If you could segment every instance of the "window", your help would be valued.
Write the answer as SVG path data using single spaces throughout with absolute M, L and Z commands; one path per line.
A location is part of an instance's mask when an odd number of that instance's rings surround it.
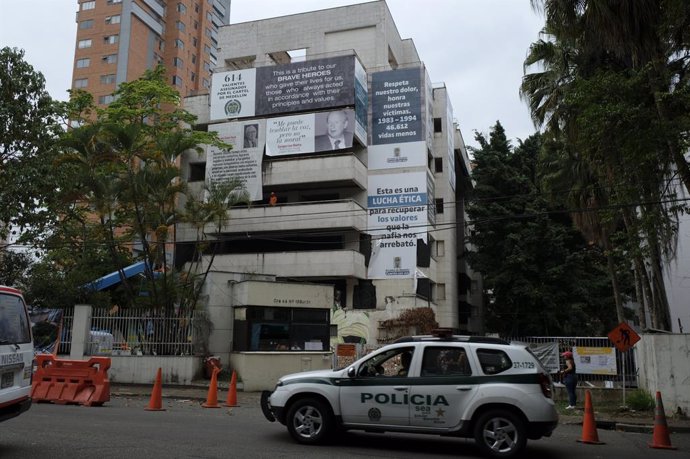
M 26 310 L 25 304 L 21 297 L 15 295 L 0 293 L 0 341 L 8 344 L 12 344 L 15 353 L 20 349 L 16 344 L 31 343 L 31 333 L 30 322 Z M 9 374 L 14 375 L 13 371 L 10 369 Z M 14 364 L 10 360 L 7 365 Z M 7 380 L 3 375 L 3 381 Z M 6 367 L 3 367 L 4 372 Z
M 113 95 L 105 95 L 103 96 L 99 96 L 99 104 L 107 104 L 111 103 L 114 99 Z
M 500 373 L 509 369 L 513 366 L 512 362 L 508 356 L 504 351 L 491 349 L 478 349 L 476 353 L 483 372 L 488 375 L 492 375 Z
M 119 24 L 120 22 L 120 15 L 115 15 L 111 16 L 107 16 L 105 19 L 105 23 L 108 24 Z
M 468 376 L 472 374 L 471 366 L 469 364 L 467 354 L 464 348 L 454 347 L 429 346 L 424 349 L 424 356 L 422 361 L 421 376 Z
M 250 306 L 246 308 L 245 320 L 235 320 L 234 325 L 233 344 L 234 350 L 241 351 L 321 351 L 329 349 L 329 319 L 330 311 L 326 309 L 315 309 L 280 307 L 254 307 Z
M 204 78 L 203 77 L 202 83 L 203 87 L 207 89 L 211 88 L 210 87 L 210 83 L 208 79 Z
M 409 367 L 413 357 L 414 351 L 414 347 L 405 347 L 390 350 L 376 355 L 363 362 L 359 369 L 359 377 L 406 377 L 408 372 Z
M 173 59 L 173 65 L 178 68 L 182 68 L 183 66 L 183 61 L 181 58 L 175 57 Z
M 205 35 L 208 37 L 212 37 L 212 33 L 210 29 L 208 28 L 206 28 L 205 31 Z
M 196 74 L 193 72 L 191 72 L 190 78 L 192 82 L 195 82 L 196 80 Z
M 184 42 L 180 39 L 175 39 L 175 47 L 180 49 L 184 49 Z
M 172 77 L 172 84 L 176 86 L 181 86 L 183 85 L 183 81 L 181 77 L 175 75 L 175 76 Z
M 185 31 L 186 27 L 184 23 L 180 21 L 176 21 L 176 28 L 181 31 Z
M 165 42 L 161 40 L 159 40 L 158 43 L 158 48 L 160 51 L 164 51 L 165 47 Z
M 92 28 L 93 26 L 94 21 L 90 19 L 89 20 L 85 20 L 80 22 L 79 25 L 79 29 L 83 30 Z
M 446 287 L 444 283 L 438 283 L 434 285 L 434 300 L 445 300 L 446 298 Z
M 208 45 L 204 45 L 204 52 L 205 54 L 209 54 L 211 53 L 211 49 Z
M 78 47 L 79 49 L 90 48 L 92 45 L 92 40 L 90 39 L 85 39 L 83 40 L 79 40 L 78 43 Z
M 443 198 L 437 198 L 439 199 L 435 199 L 435 203 L 436 211 L 437 214 L 443 214 L 444 212 L 444 202 Z
M 185 5 L 182 3 L 178 3 L 177 6 L 177 11 L 181 13 L 185 13 L 187 9 Z
M 434 246 L 435 244 L 435 256 L 437 257 L 441 257 L 445 256 L 445 244 L 443 240 L 436 240 Z
M 195 64 L 197 59 L 197 56 L 194 54 L 193 53 L 191 60 L 192 64 Z
M 74 82 L 74 87 L 77 88 L 84 88 L 88 86 L 88 79 L 86 78 L 82 78 L 84 79 L 76 79 Z
M 77 59 L 76 66 L 78 68 L 85 68 L 90 66 L 90 59 L 88 58 Z
M 199 25 L 198 21 L 195 20 L 193 23 L 193 26 L 195 30 L 197 30 Z
M 435 118 L 433 119 L 434 125 L 434 132 L 442 132 L 442 119 L 440 118 Z
M 100 80 L 101 84 L 114 84 L 116 80 L 116 75 L 114 74 L 109 74 L 105 75 L 101 75 Z
M 203 162 L 198 163 L 189 163 L 189 175 L 188 182 L 194 182 L 205 181 L 205 176 L 206 164 L 207 163 Z
M 210 63 L 205 61 L 204 64 L 204 70 L 210 72 L 211 68 L 211 67 Z
M 434 160 L 435 172 L 439 173 L 443 172 L 443 158 L 434 158 Z
M 81 4 L 81 9 L 82 11 L 87 10 L 91 10 L 95 8 L 95 1 L 86 1 Z
M 110 35 L 104 37 L 104 43 L 109 44 L 113 44 L 118 43 L 119 39 L 119 35 Z
M 102 60 L 107 63 L 116 63 L 117 61 L 117 54 L 109 54 L 111 55 L 106 55 L 102 57 Z
M 194 5 L 195 12 L 198 13 L 199 11 L 199 6 L 196 2 Z
M 119 4 L 122 3 L 122 0 L 107 0 L 107 4 L 111 5 L 115 4 Z
M 194 47 L 197 48 L 198 46 L 198 41 L 196 37 L 192 37 L 192 42 Z

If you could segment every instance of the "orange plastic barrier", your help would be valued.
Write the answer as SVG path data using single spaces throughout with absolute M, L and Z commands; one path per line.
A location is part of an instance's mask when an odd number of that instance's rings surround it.
M 86 361 L 57 359 L 51 354 L 36 355 L 37 369 L 33 374 L 32 391 L 32 400 L 38 402 L 50 402 L 58 404 L 78 404 L 88 406 L 100 406 L 110 400 L 110 384 L 107 373 L 111 365 L 111 359 L 107 357 L 93 357 Z

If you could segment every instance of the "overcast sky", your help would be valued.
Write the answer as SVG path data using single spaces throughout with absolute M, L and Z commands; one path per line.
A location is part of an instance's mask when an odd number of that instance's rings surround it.
M 522 75 L 522 65 L 530 44 L 536 40 L 543 23 L 543 17 L 531 9 L 530 0 L 386 0 L 401 37 L 413 39 L 420 57 L 424 61 L 433 83 L 445 82 L 466 144 L 475 146 L 474 131 L 487 132 L 500 119 L 510 139 L 524 139 L 535 131 L 526 105 L 519 97 L 519 87 Z M 22 48 L 26 51 L 25 59 L 45 76 L 47 89 L 54 98 L 65 100 L 71 81 L 75 45 L 77 0 L 0 0 L 0 45 Z M 231 24 L 364 2 L 353 0 L 232 0 Z

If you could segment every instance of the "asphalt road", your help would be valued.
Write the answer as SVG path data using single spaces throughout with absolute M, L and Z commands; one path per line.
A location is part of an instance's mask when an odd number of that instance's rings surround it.
M 164 399 L 165 412 L 144 411 L 149 401 L 147 397 L 115 397 L 103 407 L 66 406 L 36 403 L 25 415 L 0 424 L 0 459 L 121 458 L 305 458 L 434 458 L 481 457 L 471 440 L 412 435 L 391 434 L 345 433 L 329 446 L 304 446 L 294 443 L 284 426 L 266 421 L 260 411 L 257 397 L 240 397 L 241 406 L 233 408 L 206 409 L 201 407 L 198 400 Z M 647 459 L 685 457 L 690 449 L 690 433 L 671 435 L 672 444 L 680 451 L 648 449 L 651 434 L 598 430 L 599 439 L 606 445 L 587 445 L 576 442 L 583 430 L 579 425 L 560 425 L 551 438 L 529 442 L 524 457 L 535 459 L 557 458 L 566 459 L 585 458 L 589 459 L 604 458 Z

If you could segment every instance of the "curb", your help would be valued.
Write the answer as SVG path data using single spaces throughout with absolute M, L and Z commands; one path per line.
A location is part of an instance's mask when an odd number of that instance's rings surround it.
M 636 433 L 653 433 L 654 425 L 629 423 L 613 421 L 596 421 L 596 428 L 604 430 L 611 430 Z M 690 433 L 690 426 L 680 426 L 671 424 L 667 426 L 669 433 Z M 562 422 L 563 425 L 582 425 L 582 421 L 569 422 Z

